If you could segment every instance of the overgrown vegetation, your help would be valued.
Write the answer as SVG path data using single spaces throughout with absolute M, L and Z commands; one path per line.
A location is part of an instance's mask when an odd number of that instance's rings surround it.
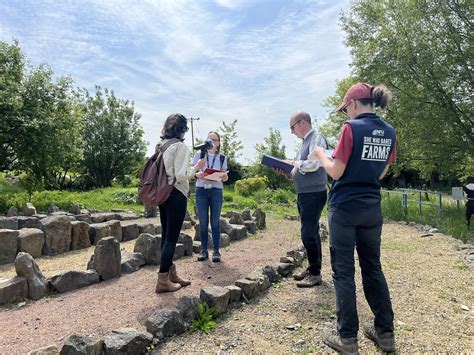
M 214 309 L 207 304 L 203 304 L 199 303 L 198 306 L 198 315 L 196 319 L 192 321 L 191 331 L 200 330 L 207 334 L 216 327 L 216 322 L 214 319 Z

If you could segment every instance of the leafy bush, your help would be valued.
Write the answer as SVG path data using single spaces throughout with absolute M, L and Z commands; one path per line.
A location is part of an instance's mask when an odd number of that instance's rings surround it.
M 235 183 L 235 190 L 239 195 L 244 196 L 249 196 L 260 190 L 265 189 L 268 185 L 268 178 L 266 177 L 256 176 L 258 177 L 249 178 L 240 180 Z
M 141 204 L 141 202 L 139 198 L 138 193 L 133 191 L 127 190 L 120 190 L 112 193 L 112 201 L 120 203 L 133 205 L 137 205 Z
M 209 307 L 207 304 L 198 304 L 198 318 L 192 321 L 191 330 L 201 330 L 207 334 L 216 327 L 216 322 L 213 317 L 214 313 L 214 309 Z

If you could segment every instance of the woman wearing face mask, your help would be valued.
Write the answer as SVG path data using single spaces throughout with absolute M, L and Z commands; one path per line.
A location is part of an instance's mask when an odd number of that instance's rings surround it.
M 176 291 L 182 287 L 190 285 L 191 282 L 182 278 L 177 274 L 176 267 L 172 260 L 175 252 L 176 245 L 185 216 L 187 208 L 187 197 L 189 190 L 189 180 L 193 178 L 196 172 L 206 164 L 204 159 L 196 161 L 193 167 L 189 167 L 189 151 L 187 147 L 183 142 L 184 136 L 188 129 L 187 124 L 187 119 L 181 114 L 172 114 L 165 121 L 162 131 L 161 140 L 161 146 L 171 143 L 163 154 L 164 164 L 169 184 L 175 183 L 169 198 L 159 207 L 162 230 L 161 257 L 160 268 L 156 290 L 157 293 L 166 292 L 172 292 Z
M 228 174 L 223 174 L 221 181 L 211 181 L 205 179 L 205 174 L 201 171 L 196 174 L 196 204 L 199 221 L 199 234 L 201 242 L 201 250 L 197 260 L 202 261 L 208 259 L 208 236 L 209 214 L 210 211 L 210 221 L 212 233 L 213 251 L 212 262 L 220 262 L 221 256 L 219 248 L 220 244 L 220 220 L 223 201 L 223 182 L 228 181 Z M 202 171 L 206 168 L 227 171 L 227 160 L 225 156 L 220 153 L 220 135 L 216 132 L 212 131 L 208 134 L 208 138 L 212 141 L 213 147 L 207 151 L 204 159 L 206 163 Z M 194 157 L 193 165 L 199 160 L 200 152 L 197 152 Z
M 331 263 L 336 296 L 337 324 L 337 331 L 326 333 L 325 343 L 335 350 L 346 353 L 358 353 L 357 336 L 359 325 L 356 305 L 354 252 L 356 248 L 361 269 L 364 294 L 375 317 L 374 321 L 364 324 L 364 334 L 386 352 L 395 352 L 393 313 L 389 291 L 380 261 L 380 246 L 383 220 L 381 210 L 380 181 L 396 158 L 396 136 L 394 128 L 374 113 L 374 107 L 386 108 L 391 93 L 383 86 L 374 87 L 365 83 L 359 83 L 352 86 L 345 95 L 343 102 L 336 110 L 345 113 L 349 119 L 345 122 L 331 162 L 325 155 L 324 149 L 317 147 L 315 152 L 327 172 L 334 180 L 329 199 L 329 215 Z

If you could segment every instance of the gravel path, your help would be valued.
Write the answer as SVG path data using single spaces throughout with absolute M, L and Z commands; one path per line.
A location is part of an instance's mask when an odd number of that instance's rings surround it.
M 222 264 L 199 263 L 190 258 L 178 260 L 178 268 L 194 281 L 191 286 L 171 294 L 154 294 L 157 267 L 147 267 L 135 273 L 72 292 L 28 303 L 22 308 L 0 309 L 0 354 L 22 353 L 48 345 L 60 346 L 66 337 L 72 334 L 88 334 L 102 336 L 110 330 L 126 326 L 142 329 L 145 319 L 157 308 L 173 306 L 184 293 L 198 295 L 200 288 L 210 285 L 226 286 L 260 266 L 278 261 L 279 257 L 298 244 L 298 222 L 267 218 L 268 230 L 234 244 L 224 250 Z M 455 246 L 459 242 L 440 234 L 425 238 L 414 228 L 397 224 L 385 224 L 383 234 L 383 264 L 393 300 L 398 348 L 401 353 L 422 352 L 470 352 L 474 347 L 474 329 L 472 323 L 474 292 L 472 267 L 465 264 Z M 238 353 L 259 352 L 285 353 L 292 352 L 326 352 L 331 350 L 323 345 L 321 333 L 324 328 L 335 324 L 334 296 L 329 263 L 328 243 L 323 244 L 323 285 L 312 289 L 297 289 L 293 280 L 287 279 L 272 287 L 264 296 L 245 305 L 237 306 L 220 319 L 216 328 L 208 335 L 196 332 L 173 338 L 157 349 L 156 353 L 210 352 L 229 351 Z M 363 297 L 359 274 L 357 274 L 358 306 L 361 324 L 371 318 L 370 311 Z M 374 352 L 376 347 L 361 334 L 358 344 L 362 352 Z M 86 250 L 81 253 L 74 252 L 74 263 L 85 266 L 91 251 Z M 57 265 L 66 265 L 67 255 L 57 258 Z M 133 243 L 123 243 L 123 249 L 133 249 Z

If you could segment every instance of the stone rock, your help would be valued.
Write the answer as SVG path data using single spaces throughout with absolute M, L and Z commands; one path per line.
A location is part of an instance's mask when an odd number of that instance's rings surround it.
M 137 222 L 138 229 L 140 234 L 144 233 L 153 234 L 155 233 L 155 227 L 153 223 L 145 222 Z
M 240 213 L 236 212 L 228 212 L 227 215 L 229 219 L 229 223 L 231 224 L 242 225 L 244 224 L 244 221 Z
M 191 222 L 192 225 L 195 225 L 197 222 L 196 221 L 191 215 L 187 209 L 185 217 L 185 219 L 183 220 Z
M 89 235 L 90 243 L 93 245 L 97 245 L 98 242 L 102 239 L 111 236 L 111 229 L 110 225 L 106 222 L 101 222 L 103 223 L 94 223 L 89 225 Z
M 23 252 L 19 252 L 14 262 L 15 269 L 18 276 L 24 277 L 27 281 L 28 287 L 28 296 L 30 299 L 37 300 L 41 298 L 45 295 L 48 290 L 48 280 L 44 277 L 35 261 L 29 254 Z
M 229 224 L 225 219 L 221 218 L 220 223 L 221 221 L 221 233 L 225 233 L 229 235 L 231 241 L 240 240 L 246 237 L 247 235 L 247 229 L 245 225 L 241 225 Z
M 276 268 L 279 274 L 283 276 L 287 276 L 288 275 L 293 271 L 295 267 L 293 264 L 289 263 L 278 263 Z
M 6 217 L 0 216 L 0 229 L 5 229 L 16 230 L 20 229 L 18 227 L 18 217 Z
M 60 352 L 61 355 L 102 355 L 104 352 L 104 341 L 95 337 L 91 336 L 86 336 L 72 335 L 67 338 Z
M 91 285 L 99 282 L 99 274 L 94 271 L 89 270 L 87 271 L 68 271 L 54 276 L 50 278 L 50 284 L 53 289 L 60 293 L 68 292 L 73 290 Z
M 189 221 L 184 221 L 182 227 L 183 230 L 191 229 L 192 227 L 192 223 Z
M 176 244 L 175 252 L 173 257 L 173 261 L 174 260 L 184 257 L 185 253 L 185 249 L 183 244 L 179 243 Z
M 90 230 L 89 224 L 83 221 L 71 221 L 71 250 L 76 250 L 90 247 L 91 245 L 89 234 L 89 228 Z
M 294 263 L 297 268 L 303 264 L 304 256 L 304 252 L 302 252 L 298 250 L 292 250 L 288 252 L 287 251 L 287 256 L 290 257 L 292 257 L 294 259 Z
M 244 279 L 240 279 L 235 282 L 236 286 L 240 288 L 247 299 L 252 299 L 256 297 L 258 295 L 259 291 L 259 287 L 258 282 L 254 280 Z
M 115 219 L 118 220 L 122 220 L 122 217 L 117 213 L 110 213 L 106 212 L 108 213 L 95 213 L 91 215 L 91 219 L 94 224 L 97 223 L 102 223 L 111 220 Z
M 156 206 L 144 206 L 144 214 L 145 218 L 153 218 L 157 217 L 158 213 L 158 207 Z
M 199 254 L 198 253 L 200 252 L 201 248 L 201 242 L 197 241 L 193 241 L 193 253 Z
M 266 290 L 271 287 L 271 283 L 268 276 L 267 275 L 260 272 L 256 271 L 244 277 L 248 280 L 249 280 L 257 282 L 257 290 L 260 294 Z
M 70 250 L 71 240 L 71 222 L 68 217 L 64 216 L 52 216 L 42 219 L 40 222 L 40 226 L 43 231 L 45 235 L 45 242 L 43 250 L 43 255 L 54 255 L 66 252 Z
M 299 220 L 299 216 L 297 215 L 290 215 L 286 214 L 284 217 L 285 221 L 286 220 L 294 221 Z
M 202 302 L 199 297 L 189 295 L 185 295 L 178 300 L 176 307 L 182 315 L 183 319 L 186 323 L 186 329 L 190 325 L 192 321 L 198 317 L 198 305 L 203 303 Z
M 101 280 L 106 280 L 120 276 L 121 270 L 121 262 L 120 243 L 113 237 L 107 237 L 100 240 L 97 245 L 94 251 L 94 268 L 99 275 Z
M 247 209 L 242 212 L 242 219 L 245 221 L 250 221 L 252 220 L 251 211 Z
M 184 246 L 184 256 L 192 256 L 193 250 L 193 237 L 188 234 L 184 233 L 180 233 L 179 237 L 177 242 L 183 244 Z
M 261 230 L 266 228 L 266 214 L 259 208 L 257 208 L 252 216 L 255 217 L 255 221 L 256 223 L 257 229 Z
M 80 215 L 75 215 L 75 217 L 76 221 L 80 221 L 85 222 L 89 224 L 92 224 L 92 220 L 89 214 L 78 214 Z
M 194 240 L 197 241 L 201 241 L 200 230 L 200 225 L 201 224 L 197 223 L 194 225 L 195 233 Z M 211 232 L 211 229 L 212 228 L 208 227 L 208 236 Z M 221 225 L 221 229 L 222 231 L 222 227 Z M 222 219 L 221 220 L 222 222 Z
M 123 328 L 111 331 L 105 335 L 105 354 L 143 354 L 147 352 L 147 348 L 153 339 L 153 335 L 147 332 L 138 331 L 132 328 Z
M 54 345 L 50 345 L 45 347 L 44 347 L 28 352 L 27 355 L 59 355 L 59 349 Z
M 154 233 L 155 235 L 162 234 L 162 228 L 160 224 L 154 224 L 155 228 L 155 232 Z
M 247 229 L 248 233 L 252 234 L 256 234 L 257 230 L 256 225 L 256 223 L 252 221 L 244 221 L 244 224 Z
M 161 253 L 161 238 L 152 235 L 147 233 L 142 233 L 138 238 L 136 242 L 134 247 L 134 251 L 142 254 L 144 258 L 146 264 L 156 265 L 160 265 Z
M 135 272 L 143 265 L 145 265 L 145 260 L 142 254 L 134 252 L 135 253 L 122 253 L 121 262 L 121 274 L 129 274 Z
M 23 215 L 26 216 L 32 216 L 36 214 L 36 208 L 35 208 L 32 203 L 28 202 L 24 204 L 23 209 Z
M 80 215 L 82 214 L 81 207 L 81 206 L 77 204 L 72 204 L 74 205 L 71 205 L 69 209 L 69 213 L 76 215 Z
M 225 233 L 221 233 L 220 236 L 220 248 L 224 248 L 230 245 L 231 240 L 229 235 Z
M 280 263 L 288 263 L 293 264 L 296 268 L 296 261 L 293 257 L 287 256 L 283 257 L 280 258 Z
M 23 252 L 30 254 L 34 258 L 38 258 L 41 256 L 45 241 L 44 233 L 42 230 L 33 228 L 24 228 L 19 230 L 18 241 L 18 251 Z
M 15 206 L 11 206 L 7 212 L 7 217 L 11 217 L 18 216 L 18 210 Z
M 41 229 L 40 220 L 36 216 L 32 217 L 23 216 L 19 216 L 18 218 L 17 216 L 18 224 L 18 229 L 29 228 L 34 228 Z
M 0 265 L 5 264 L 13 263 L 17 254 L 19 230 L 0 229 Z
M 50 214 L 54 212 L 59 212 L 59 207 L 55 206 L 57 205 L 51 204 L 48 208 L 47 213 Z
M 28 286 L 26 278 L 18 276 L 15 277 L 8 279 L 0 281 L 0 304 L 11 304 L 22 300 L 28 297 Z
M 280 281 L 281 277 L 276 268 L 270 265 L 265 265 L 267 266 L 263 267 L 262 272 L 268 277 L 270 282 L 273 283 Z
M 122 229 L 120 221 L 116 220 L 111 220 L 106 222 L 110 227 L 110 236 L 112 236 L 120 242 L 122 241 Z
M 230 291 L 230 299 L 229 301 L 230 303 L 235 302 L 240 302 L 242 295 L 243 292 L 241 288 L 237 286 L 233 285 L 229 285 L 224 287 Z
M 432 233 L 439 233 L 439 229 L 437 228 L 432 228 L 427 232 Z
M 135 223 L 131 224 L 127 224 L 121 223 L 122 227 L 122 241 L 127 241 L 132 240 L 138 238 L 139 234 L 140 234 L 138 225 Z
M 182 315 L 177 309 L 159 309 L 152 314 L 146 321 L 145 324 L 147 331 L 155 336 L 160 339 L 166 338 L 174 335 L 184 333 L 186 329 L 186 325 Z
M 202 288 L 200 292 L 200 298 L 203 303 L 207 303 L 209 307 L 214 308 L 214 314 L 217 315 L 221 314 L 225 312 L 229 304 L 230 298 L 230 291 L 225 288 L 217 286 L 212 286 L 210 287 Z

